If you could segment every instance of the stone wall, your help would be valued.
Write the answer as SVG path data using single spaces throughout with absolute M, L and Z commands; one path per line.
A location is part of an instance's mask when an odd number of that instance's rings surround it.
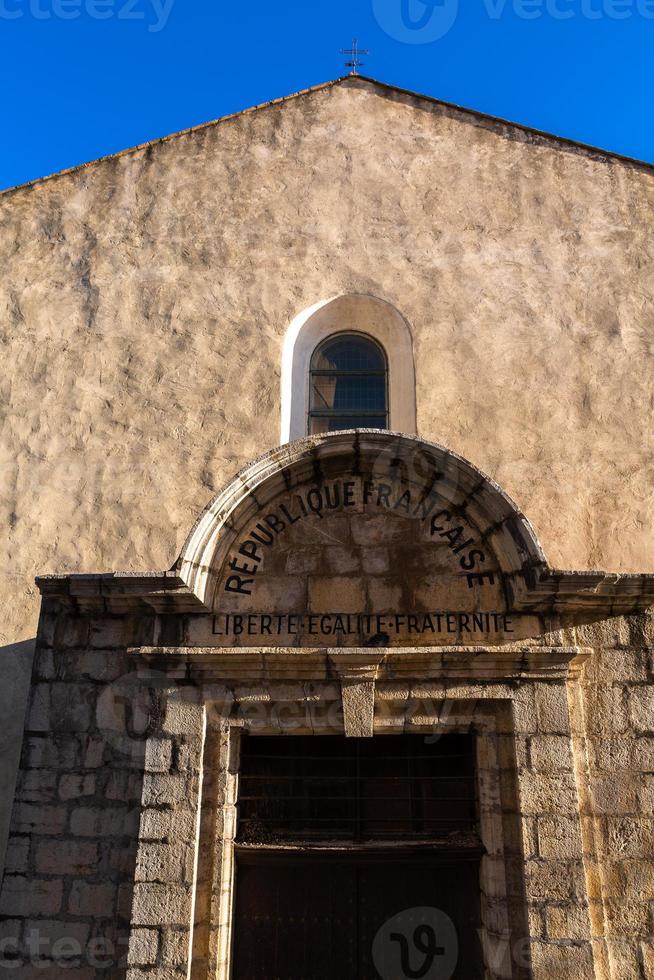
M 588 814 L 592 816 L 590 831 L 594 836 L 601 860 L 598 887 L 603 897 L 603 926 L 607 935 L 612 977 L 646 979 L 654 976 L 654 922 L 652 918 L 652 897 L 654 893 L 654 687 L 654 615 L 648 614 L 612 620 L 601 625 L 577 628 L 579 642 L 591 642 L 596 652 L 584 672 L 582 703 L 589 781 Z
M 252 670 L 191 662 L 137 657 L 127 649 L 152 644 L 158 634 L 153 615 L 132 599 L 123 613 L 90 601 L 73 604 L 45 599 L 0 909 L 3 948 L 17 978 L 66 974 L 88 978 L 129 968 L 132 980 L 169 980 L 186 976 L 192 956 L 197 976 L 226 967 L 225 937 L 214 925 L 225 920 L 232 870 L 221 841 L 233 839 L 236 758 L 229 750 L 229 734 L 243 728 L 282 733 L 290 716 L 296 733 L 329 730 L 339 698 L 338 673 L 326 682 L 306 668 L 300 678 L 297 649 L 278 678 Z M 423 650 L 366 651 L 374 659 L 398 658 L 378 675 L 375 711 L 375 735 L 397 731 L 467 730 L 472 723 L 480 738 L 478 761 L 486 859 L 481 875 L 488 930 L 484 940 L 496 961 L 494 976 L 521 976 L 529 949 L 535 977 L 646 979 L 652 976 L 652 786 L 654 768 L 651 693 L 654 616 L 645 614 L 582 626 L 562 623 L 561 631 L 505 651 L 505 664 L 488 675 L 479 651 L 456 649 L 441 670 Z M 581 673 L 560 673 L 561 655 L 573 648 L 590 651 Z M 299 706 L 299 712 L 279 711 L 280 705 Z M 227 680 L 236 668 L 239 680 Z
M 144 772 L 150 769 L 153 761 L 145 759 L 145 735 L 138 727 L 157 707 L 140 701 L 128 674 L 132 668 L 120 637 L 121 628 L 129 635 L 130 624 L 114 619 L 92 621 L 80 616 L 44 617 L 40 645 L 36 655 L 0 903 L 3 937 L 18 937 L 25 962 L 23 970 L 10 961 L 15 977 L 37 975 L 46 964 L 59 963 L 58 969 L 73 968 L 81 978 L 95 975 L 88 958 L 100 968 L 126 956 L 142 797 L 146 789 Z M 9 957 L 14 949 L 4 947 Z

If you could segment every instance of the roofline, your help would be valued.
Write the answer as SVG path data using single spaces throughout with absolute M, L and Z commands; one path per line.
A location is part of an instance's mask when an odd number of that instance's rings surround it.
M 654 162 L 647 161 L 566 137 L 488 113 L 407 89 L 363 75 L 357 75 L 356 77 L 392 92 L 422 100 L 438 106 L 494 124 L 508 127 L 553 143 L 584 151 L 590 155 L 622 162 L 654 172 Z M 335 81 L 342 81 L 353 76 L 345 76 Z
M 370 76 L 349 74 L 251 107 L 121 150 L 11 187 L 0 190 L 0 197 L 41 184 L 59 177 L 71 174 L 110 160 L 114 160 L 184 136 L 210 128 L 239 117 L 310 94 L 325 90 L 347 81 L 363 81 L 387 91 L 429 103 L 493 125 L 506 127 L 547 142 L 582 151 L 594 157 L 606 160 L 613 160 L 654 172 L 654 162 L 650 162 L 542 130 L 497 116 L 378 80 Z
M 160 137 L 94 159 L 32 180 L 24 183 L 0 190 L 0 196 L 41 184 L 59 177 L 77 172 L 104 162 L 117 159 L 181 137 L 213 127 L 236 118 L 316 92 L 335 86 L 351 76 L 342 76 L 336 79 L 323 83 L 262 103 L 257 104 L 227 115 Z

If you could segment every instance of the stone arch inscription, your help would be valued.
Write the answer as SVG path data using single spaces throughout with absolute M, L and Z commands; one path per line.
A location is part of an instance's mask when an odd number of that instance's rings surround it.
M 357 430 L 307 439 L 272 452 L 248 467 L 214 501 L 197 524 L 180 559 L 182 576 L 214 615 L 214 635 L 227 645 L 304 646 L 416 645 L 506 643 L 538 632 L 533 619 L 513 612 L 512 597 L 518 580 L 546 563 L 534 533 L 514 503 L 475 467 L 442 447 L 400 434 Z

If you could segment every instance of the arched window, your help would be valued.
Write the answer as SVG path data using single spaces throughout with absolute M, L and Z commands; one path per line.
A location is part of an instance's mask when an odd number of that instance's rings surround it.
M 346 332 L 330 336 L 316 348 L 311 359 L 310 372 L 309 435 L 355 428 L 388 429 L 388 372 L 385 352 L 379 344 L 365 334 Z
M 280 440 L 281 444 L 304 438 L 309 434 L 337 428 L 334 422 L 336 412 L 318 417 L 319 403 L 325 408 L 345 409 L 341 426 L 353 424 L 352 417 L 362 418 L 362 408 L 371 412 L 364 424 L 411 435 L 417 434 L 416 389 L 412 334 L 408 323 L 399 311 L 385 300 L 366 294 L 343 294 L 316 303 L 297 314 L 289 325 L 285 335 L 282 354 Z M 338 364 L 325 367 L 318 367 L 319 354 L 324 352 L 323 343 L 341 341 L 347 337 L 353 337 L 370 345 L 376 354 L 377 367 L 381 364 L 386 373 L 385 402 L 362 405 L 358 403 L 343 405 L 335 400 L 335 392 L 330 396 L 328 383 L 323 381 L 323 398 L 314 391 L 312 369 L 333 371 L 331 382 L 335 389 L 343 387 L 344 379 L 339 378 Z M 378 390 L 385 390 L 378 377 L 372 380 Z

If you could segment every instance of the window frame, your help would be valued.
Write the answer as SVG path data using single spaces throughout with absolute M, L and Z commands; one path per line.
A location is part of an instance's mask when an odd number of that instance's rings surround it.
M 390 367 L 388 355 L 383 345 L 375 338 L 364 331 L 349 329 L 335 331 L 322 339 L 314 348 L 309 359 L 308 381 L 309 385 L 309 397 L 307 409 L 307 432 L 309 436 L 323 434 L 312 431 L 313 421 L 319 419 L 346 418 L 350 416 L 377 418 L 383 414 L 385 422 L 383 429 L 376 426 L 361 426 L 357 428 L 373 428 L 377 431 L 390 431 Z M 351 408 L 343 409 L 312 409 L 312 397 L 313 381 L 315 377 L 379 377 L 384 376 L 384 407 L 383 412 L 379 410 Z M 314 363 L 321 350 L 338 339 L 345 339 L 349 337 L 363 339 L 380 353 L 384 366 L 383 371 L 341 370 L 319 369 L 314 368 Z M 326 430 L 330 431 L 345 431 L 343 430 Z

